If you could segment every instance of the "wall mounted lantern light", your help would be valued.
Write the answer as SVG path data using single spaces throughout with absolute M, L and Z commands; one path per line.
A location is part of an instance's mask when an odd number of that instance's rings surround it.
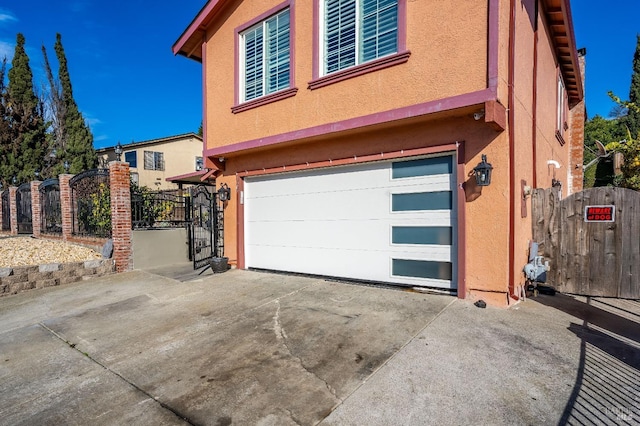
M 223 202 L 225 201 L 229 201 L 231 198 L 231 191 L 227 184 L 223 183 L 222 182 L 220 189 L 217 191 L 218 193 L 219 200 Z
M 482 161 L 473 169 L 475 174 L 476 182 L 477 186 L 486 186 L 490 185 L 491 181 L 491 176 L 493 168 L 491 164 L 486 161 L 487 159 L 486 155 L 482 154 Z
M 63 165 L 65 172 L 68 172 L 70 168 L 69 162 L 66 160 L 65 160 Z
M 123 150 L 123 149 L 121 144 L 119 140 L 117 144 L 114 149 L 114 150 L 116 157 L 116 161 L 121 161 L 121 157 Z
M 17 183 L 17 177 L 15 176 L 13 176 L 12 180 L 12 184 L 15 186 Z

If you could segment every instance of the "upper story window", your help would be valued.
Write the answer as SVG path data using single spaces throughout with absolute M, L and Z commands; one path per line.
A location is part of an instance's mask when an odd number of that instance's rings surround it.
M 568 100 L 565 86 L 561 75 L 558 75 L 557 91 L 556 132 L 556 136 L 561 145 L 564 145 L 565 141 L 565 133 L 568 128 L 567 119 Z
M 246 102 L 290 87 L 290 71 L 291 66 L 290 43 L 290 9 L 286 9 L 256 24 L 240 33 L 240 102 Z
M 155 170 L 164 171 L 165 168 L 163 152 L 144 151 L 144 170 Z
M 135 151 L 128 151 L 130 152 L 125 152 L 125 162 L 129 163 L 130 168 L 137 168 L 137 152 Z
M 321 0 L 321 14 L 323 21 L 320 27 L 322 43 L 321 47 L 322 67 L 322 74 L 325 75 L 377 59 L 398 52 L 399 26 L 398 0 Z

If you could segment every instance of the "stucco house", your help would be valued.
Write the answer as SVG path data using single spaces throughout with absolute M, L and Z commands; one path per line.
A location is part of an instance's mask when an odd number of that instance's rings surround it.
M 174 53 L 203 63 L 204 155 L 207 176 L 232 187 L 232 198 L 225 207 L 225 253 L 237 267 L 291 272 L 409 286 L 435 288 L 505 306 L 517 298 L 518 286 L 523 284 L 531 232 L 528 189 L 562 185 L 563 196 L 581 189 L 584 111 L 582 59 L 576 48 L 569 0 L 467 0 L 451 1 L 367 0 L 209 0 L 173 45 Z M 484 155 L 493 168 L 490 186 L 478 186 L 473 173 Z
M 178 178 L 182 176 L 197 177 L 205 173 L 202 154 L 203 140 L 200 136 L 194 133 L 177 135 L 137 142 L 121 144 L 122 149 L 121 160 L 129 163 L 131 180 L 141 186 L 145 186 L 153 190 L 178 189 L 180 180 Z M 115 146 L 96 150 L 101 168 L 105 166 L 116 158 Z

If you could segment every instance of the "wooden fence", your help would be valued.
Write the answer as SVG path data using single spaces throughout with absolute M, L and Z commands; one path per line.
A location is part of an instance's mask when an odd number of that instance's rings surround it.
M 585 190 L 560 200 L 558 191 L 554 189 L 535 189 L 532 194 L 532 217 L 533 239 L 540 244 L 539 251 L 550 263 L 549 281 L 558 291 L 575 294 L 636 299 L 640 298 L 640 192 L 622 188 L 600 187 Z

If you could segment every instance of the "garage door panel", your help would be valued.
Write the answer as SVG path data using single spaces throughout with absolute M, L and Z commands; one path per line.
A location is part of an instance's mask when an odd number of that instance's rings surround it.
M 442 244 L 430 244 L 426 245 L 412 244 L 392 244 L 391 231 L 392 227 L 384 221 L 372 221 L 368 222 L 354 221 L 319 221 L 311 223 L 307 221 L 291 221 L 287 222 L 264 222 L 252 224 L 248 229 L 252 236 L 249 249 L 259 245 L 276 249 L 281 248 L 283 256 L 291 257 L 296 255 L 296 250 L 316 248 L 321 249 L 332 249 L 338 245 L 346 250 L 356 250 L 368 252 L 399 253 L 411 253 L 415 255 L 422 254 L 426 256 L 447 256 L 446 260 L 450 260 L 451 246 Z M 357 235 L 357 237 L 345 239 L 343 235 Z M 342 239 L 338 244 L 337 239 Z
M 416 161 L 417 167 L 404 168 L 398 179 L 390 161 L 370 164 L 339 167 L 250 178 L 245 178 L 245 260 L 248 267 L 411 285 L 456 288 L 455 268 L 456 226 L 455 201 L 455 179 L 453 174 L 434 174 L 420 177 L 420 170 L 434 171 L 451 170 L 453 162 L 450 158 L 443 160 Z
M 271 247 L 255 246 L 252 251 L 252 255 L 256 258 L 252 260 L 252 268 L 276 270 L 298 273 L 347 278 L 352 279 L 415 285 L 433 285 L 451 287 L 451 281 L 436 279 L 400 276 L 393 276 L 391 272 L 391 261 L 387 252 L 366 252 L 332 248 L 330 249 L 312 248 L 300 250 L 295 256 L 295 263 L 286 252 Z M 444 257 L 438 260 L 445 263 L 450 261 Z M 403 259 L 402 254 L 397 257 Z M 411 260 L 416 260 L 416 256 Z
M 251 184 L 255 194 L 259 194 L 260 197 L 267 197 L 295 195 L 307 193 L 324 192 L 330 192 L 336 189 L 347 191 L 352 190 L 359 190 L 363 188 L 381 188 L 386 186 L 384 182 L 389 180 L 389 169 L 382 163 L 374 163 L 364 166 L 348 166 L 318 169 L 301 172 L 284 173 L 279 175 L 256 177 L 251 177 Z M 300 185 L 299 181 L 290 179 L 304 173 L 304 185 Z

